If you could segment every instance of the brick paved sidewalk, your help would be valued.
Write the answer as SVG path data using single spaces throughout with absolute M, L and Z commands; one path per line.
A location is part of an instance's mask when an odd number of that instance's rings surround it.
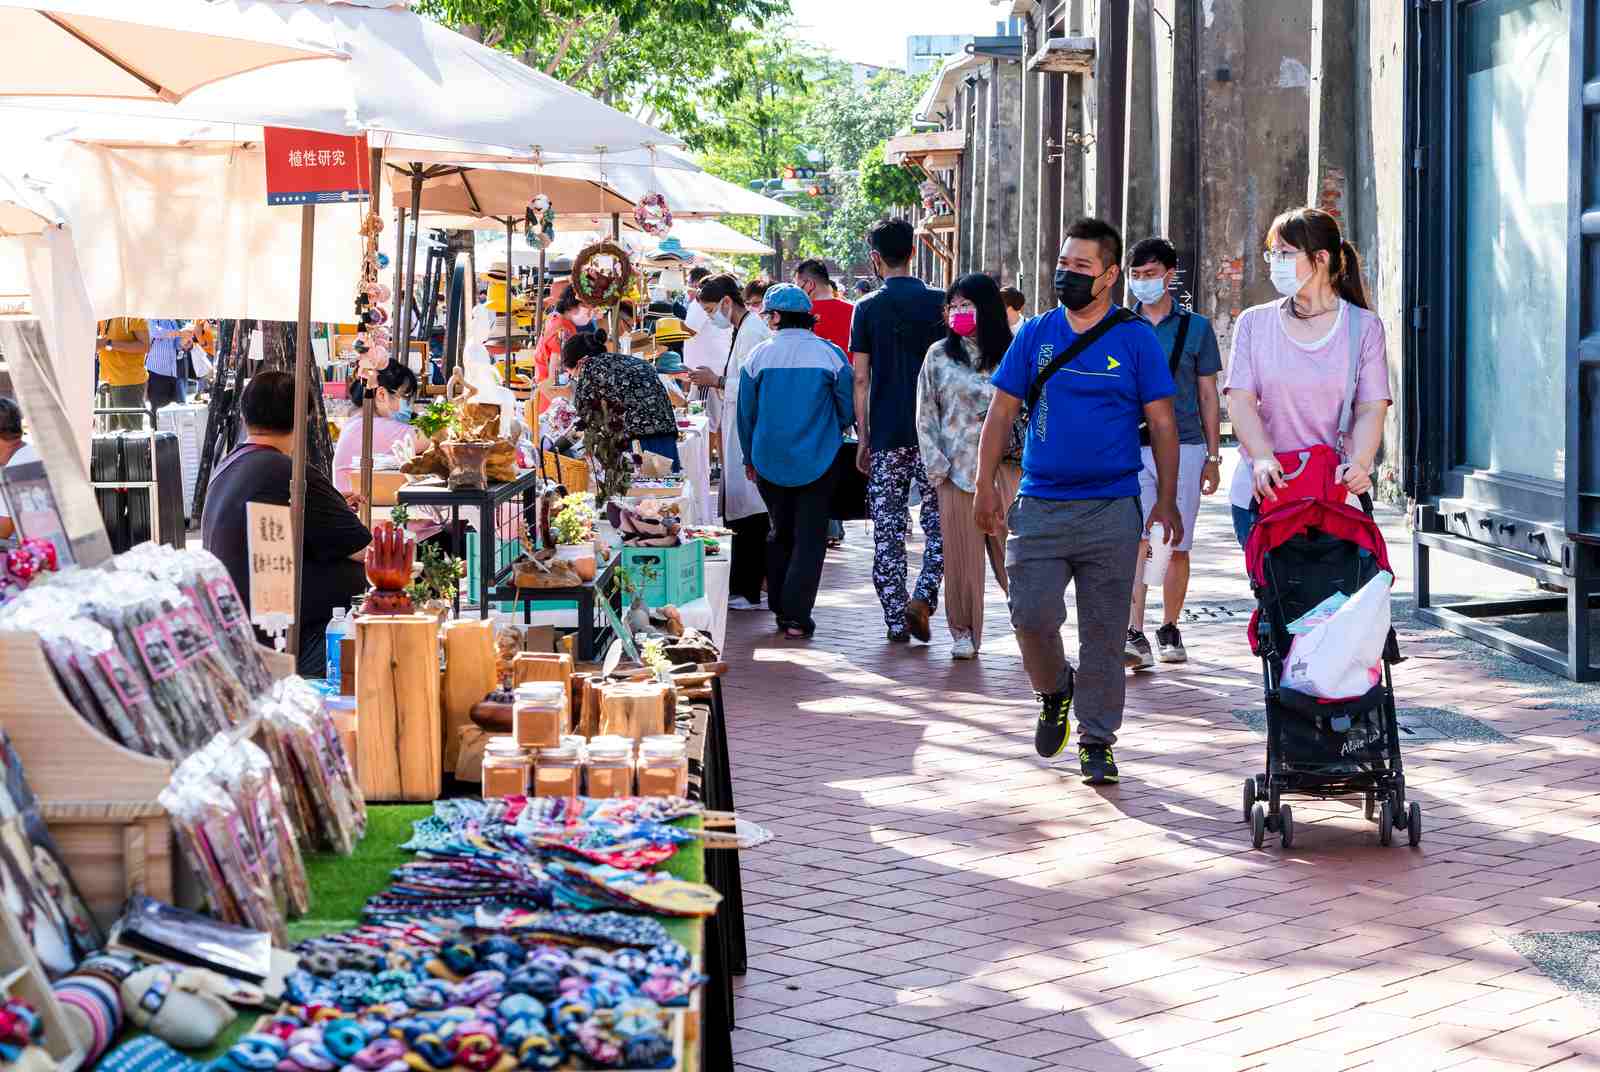
M 1044 763 L 1032 753 L 1033 703 L 993 585 L 982 661 L 953 664 L 941 617 L 932 647 L 887 645 L 870 578 L 870 534 L 851 524 L 846 548 L 830 553 L 813 644 L 783 642 L 762 613 L 730 616 L 730 732 L 740 813 L 775 830 L 779 840 L 743 857 L 751 971 L 738 985 L 738 1067 L 766 1072 L 1083 1069 L 1405 1069 L 1600 1069 L 1600 1017 L 1523 957 L 1510 942 L 1531 933 L 1600 930 L 1600 746 L 1564 698 L 1595 699 L 1460 641 L 1398 622 L 1409 661 L 1396 669 L 1400 706 L 1423 709 L 1405 746 L 1409 791 L 1424 806 L 1424 845 L 1381 848 L 1358 803 L 1295 801 L 1296 848 L 1252 850 L 1239 810 L 1242 779 L 1263 767 L 1263 739 L 1235 714 L 1261 711 L 1261 682 L 1237 618 L 1185 628 L 1191 662 L 1134 679 L 1119 754 L 1123 783 L 1097 791 L 1078 783 L 1075 759 Z M 1226 609 L 1248 599 L 1224 510 L 1208 503 L 1197 544 L 1207 601 Z M 1595 975 L 1600 953 L 1578 952 L 1575 971 Z

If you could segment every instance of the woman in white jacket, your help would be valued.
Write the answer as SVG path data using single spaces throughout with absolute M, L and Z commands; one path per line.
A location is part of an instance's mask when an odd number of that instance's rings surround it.
M 750 314 L 737 281 L 729 274 L 709 276 L 701 284 L 697 300 L 713 324 L 730 326 L 732 343 L 722 365 L 692 370 L 691 382 L 714 389 L 710 401 L 720 409 L 722 450 L 721 510 L 724 524 L 733 531 L 730 573 L 730 610 L 759 610 L 762 606 L 768 527 L 767 508 L 754 481 L 747 475 L 747 459 L 737 431 L 738 392 L 741 368 L 751 352 L 772 334 L 760 317 Z

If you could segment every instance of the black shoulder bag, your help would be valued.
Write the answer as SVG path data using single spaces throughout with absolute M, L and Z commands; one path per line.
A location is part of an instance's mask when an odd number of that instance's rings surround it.
M 1169 371 L 1175 382 L 1178 373 L 1190 324 L 1190 313 L 1186 310 L 1180 310 L 1178 314 L 1180 318 L 1178 331 L 1175 344 L 1169 356 Z M 1141 419 L 1139 426 L 1139 434 L 1141 446 L 1151 446 L 1151 439 L 1147 422 Z
M 1135 320 L 1135 314 L 1123 307 L 1118 307 L 1097 325 L 1081 335 L 1065 350 L 1054 358 L 1030 383 L 1025 401 L 1024 415 L 1030 415 L 1041 399 L 1044 387 L 1048 380 L 1063 368 L 1077 359 L 1086 349 L 1114 327 Z

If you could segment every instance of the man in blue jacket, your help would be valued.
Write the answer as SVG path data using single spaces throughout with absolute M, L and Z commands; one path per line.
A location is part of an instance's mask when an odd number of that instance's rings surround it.
M 738 430 L 750 470 L 767 505 L 771 524 L 768 546 L 768 603 L 790 639 L 807 639 L 816 631 L 812 613 L 822 573 L 835 479 L 834 465 L 846 431 L 855 421 L 851 368 L 842 350 L 816 335 L 810 298 L 797 286 L 781 284 L 766 291 L 761 315 L 775 336 L 753 350 L 741 371 L 738 400 Z
M 982 429 L 974 509 L 980 529 L 999 532 L 1001 503 L 994 477 L 1025 399 L 1036 396 L 1029 415 L 1020 492 L 1010 509 L 1006 558 L 1012 623 L 1027 672 L 1042 704 L 1036 730 L 1036 751 L 1046 759 L 1060 754 L 1067 746 L 1075 692 L 1080 726 L 1080 770 L 1085 783 L 1099 785 L 1120 780 L 1112 748 L 1122 721 L 1126 684 L 1122 657 L 1135 562 L 1148 515 L 1140 509 L 1140 419 L 1147 421 L 1157 473 L 1157 492 L 1147 520 L 1164 525 L 1168 543 L 1179 544 L 1184 530 L 1176 502 L 1178 436 L 1172 401 L 1175 390 L 1165 355 L 1149 325 L 1111 301 L 1123 252 L 1119 233 L 1104 221 L 1082 218 L 1068 228 L 1054 280 L 1060 307 L 1024 323 L 992 379 L 997 389 Z M 1064 596 L 1067 583 L 1075 583 L 1081 658 L 1077 672 L 1066 659 L 1060 630 L 1066 619 Z

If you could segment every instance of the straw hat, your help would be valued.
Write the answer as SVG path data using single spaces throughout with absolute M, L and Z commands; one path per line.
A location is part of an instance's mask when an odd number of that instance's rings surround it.
M 668 344 L 687 340 L 695 336 L 696 332 L 688 327 L 682 320 L 676 317 L 662 317 L 656 321 L 654 328 L 654 342 L 658 345 L 664 346 Z

